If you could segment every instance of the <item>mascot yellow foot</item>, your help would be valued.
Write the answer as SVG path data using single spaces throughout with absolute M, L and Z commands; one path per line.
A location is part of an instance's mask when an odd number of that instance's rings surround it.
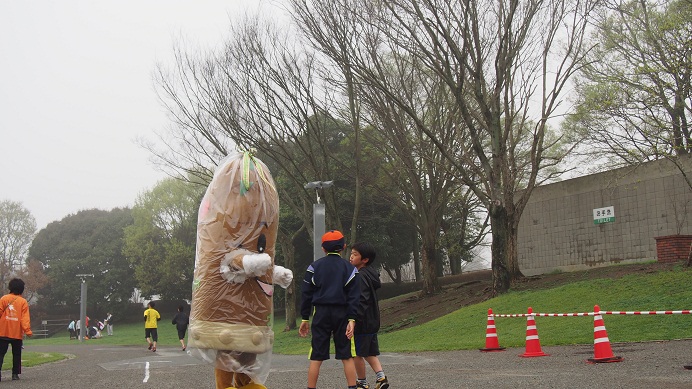
M 227 372 L 219 369 L 215 369 L 216 387 L 218 389 L 268 389 L 263 385 L 251 382 L 251 379 L 247 375 L 238 373 Z

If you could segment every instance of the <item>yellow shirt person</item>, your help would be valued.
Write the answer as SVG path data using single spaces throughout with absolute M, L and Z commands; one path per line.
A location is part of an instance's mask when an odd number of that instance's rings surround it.
M 148 309 L 144 311 L 145 329 L 145 338 L 148 344 L 148 349 L 156 353 L 156 346 L 158 338 L 157 330 L 158 322 L 161 318 L 160 314 L 158 312 L 155 308 L 155 304 L 153 301 L 148 304 Z

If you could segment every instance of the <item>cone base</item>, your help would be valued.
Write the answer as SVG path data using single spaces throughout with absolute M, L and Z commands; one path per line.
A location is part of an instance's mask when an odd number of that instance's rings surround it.
M 522 354 L 518 355 L 521 357 L 527 358 L 528 357 L 534 357 L 549 356 L 549 354 L 544 353 L 541 351 L 537 352 L 529 352 Z
M 591 358 L 587 359 L 587 362 L 592 363 L 604 363 L 619 362 L 623 361 L 624 358 L 623 358 L 619 356 L 612 356 L 614 357 L 598 358 Z
M 506 348 L 504 347 L 498 347 L 496 348 L 485 348 L 479 349 L 479 351 L 486 352 L 494 352 L 505 351 Z

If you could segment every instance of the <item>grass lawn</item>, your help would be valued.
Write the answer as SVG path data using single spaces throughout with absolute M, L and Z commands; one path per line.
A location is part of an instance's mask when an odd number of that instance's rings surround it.
M 144 321 L 135 323 L 114 323 L 114 336 L 105 335 L 101 338 L 84 340 L 83 343 L 88 344 L 119 345 L 140 345 L 145 347 L 147 343 L 144 337 Z M 160 346 L 180 346 L 175 325 L 170 324 L 170 319 L 163 318 L 159 323 L 158 332 L 158 340 L 157 344 Z M 34 338 L 26 339 L 24 343 L 29 346 L 36 345 L 55 345 L 76 344 L 81 343 L 77 340 L 69 340 L 69 333 L 66 328 L 64 333 L 55 335 L 52 337 L 44 339 L 40 338 Z
M 677 310 L 692 310 L 692 270 L 686 270 L 680 266 L 673 270 L 644 275 L 631 275 L 616 279 L 602 279 L 581 281 L 546 290 L 511 292 L 475 305 L 464 307 L 452 313 L 420 326 L 380 335 L 380 343 L 383 351 L 396 352 L 435 350 L 476 349 L 484 347 L 488 308 L 492 308 L 494 314 L 513 314 L 526 313 L 529 306 L 536 313 L 592 312 L 597 304 L 602 310 L 621 311 Z M 610 342 L 631 342 L 688 338 L 692 337 L 692 315 L 656 315 L 646 316 L 624 315 L 602 315 Z M 535 317 L 541 345 L 594 344 L 594 317 L 584 317 Z M 495 323 L 500 345 L 506 347 L 525 347 L 526 318 L 496 318 Z
M 601 279 L 580 281 L 555 288 L 531 291 L 513 291 L 479 304 L 463 307 L 452 313 L 419 326 L 379 335 L 381 352 L 411 352 L 444 350 L 475 349 L 484 348 L 488 309 L 492 308 L 494 314 L 517 314 L 526 313 L 529 306 L 536 313 L 592 312 L 596 304 L 603 310 L 621 311 L 678 310 L 692 309 L 692 271 L 679 266 L 672 270 L 643 275 L 631 275 L 616 279 Z M 692 338 L 692 315 L 675 315 L 627 316 L 604 315 L 603 320 L 611 342 L 629 342 Z M 594 328 L 592 316 L 584 317 L 536 317 L 537 329 L 542 346 L 578 344 L 593 344 Z M 278 317 L 274 324 L 275 334 L 274 354 L 307 354 L 310 347 L 310 338 L 300 338 L 296 330 L 283 333 L 284 319 Z M 525 347 L 526 318 L 504 318 L 496 317 L 495 321 L 500 345 L 506 347 Z M 113 345 L 145 345 L 143 323 L 115 324 L 113 336 L 85 341 L 91 344 L 95 343 Z M 176 328 L 163 318 L 159 326 L 159 346 L 179 346 Z M 47 339 L 33 339 L 26 341 L 26 345 L 68 344 L 78 342 L 68 340 L 68 334 L 66 329 L 64 335 Z
M 22 353 L 22 367 L 29 367 L 62 360 L 70 357 L 68 355 L 59 353 L 53 353 L 33 352 L 24 350 Z M 2 371 L 9 371 L 12 367 L 12 351 L 9 350 L 4 359 L 2 366 Z

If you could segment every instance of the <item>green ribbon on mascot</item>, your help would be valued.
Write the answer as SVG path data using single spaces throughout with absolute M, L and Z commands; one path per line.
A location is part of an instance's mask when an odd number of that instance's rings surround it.
M 254 156 L 256 149 L 252 148 L 248 150 L 243 152 L 241 188 L 241 194 L 243 194 L 249 190 L 251 186 L 250 175 L 250 170 L 254 168 L 257 172 L 258 175 L 262 180 L 273 188 L 274 188 L 270 180 L 268 180 L 267 176 L 258 160 Z

